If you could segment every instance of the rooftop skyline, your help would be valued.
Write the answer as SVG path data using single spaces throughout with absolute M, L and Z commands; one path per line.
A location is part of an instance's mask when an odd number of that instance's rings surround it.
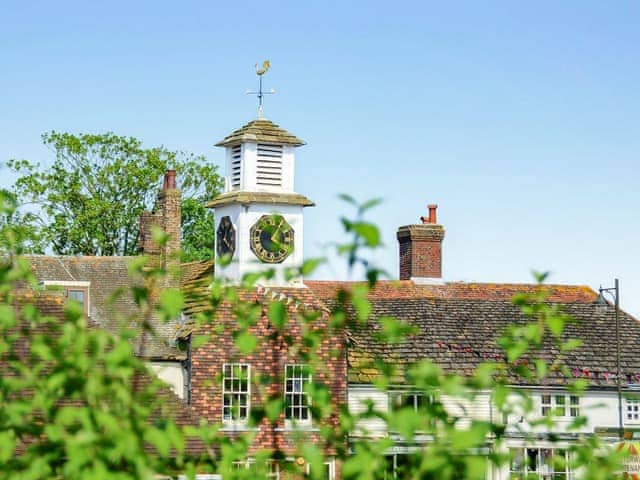
M 253 65 L 269 58 L 272 67 L 263 78 L 265 89 L 275 88 L 277 93 L 264 98 L 264 115 L 308 143 L 297 150 L 296 191 L 315 201 L 317 206 L 305 210 L 305 256 L 325 255 L 328 243 L 341 240 L 339 216 L 352 214 L 337 194 L 348 193 L 361 201 L 380 196 L 385 201 L 367 217 L 380 226 L 385 246 L 374 259 L 397 279 L 397 227 L 419 222 L 429 203 L 439 204 L 438 221 L 447 229 L 443 247 L 443 276 L 446 281 L 532 282 L 531 270 L 550 271 L 549 282 L 611 287 L 615 278 L 620 278 L 622 307 L 640 318 L 640 212 L 638 159 L 640 150 L 640 55 L 639 6 L 634 2 L 541 2 L 530 5 L 497 2 L 444 5 L 421 2 L 277 3 L 153 2 L 110 2 L 109 6 L 76 2 L 29 4 L 10 0 L 0 19 L 3 74 L 0 78 L 0 161 L 18 157 L 47 163 L 53 156 L 41 143 L 40 135 L 49 130 L 92 133 L 113 132 L 140 138 L 147 147 L 159 145 L 203 154 L 224 173 L 224 151 L 213 145 L 257 115 L 257 99 L 243 92 L 258 87 Z M 335 266 L 321 268 L 314 278 L 346 279 L 346 269 Z M 3 187 L 13 180 L 3 173 Z

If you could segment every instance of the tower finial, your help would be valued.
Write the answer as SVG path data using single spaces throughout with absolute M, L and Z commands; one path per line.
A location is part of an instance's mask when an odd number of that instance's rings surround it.
M 262 76 L 269 70 L 270 66 L 270 61 L 266 59 L 263 63 L 262 68 L 259 67 L 259 64 L 255 64 L 256 73 L 259 78 L 259 87 L 258 91 L 253 91 L 247 90 L 246 94 L 252 94 L 257 95 L 258 101 L 258 117 L 261 118 L 263 117 L 263 99 L 264 95 L 269 94 L 275 94 L 275 90 L 271 89 L 268 91 L 263 91 L 262 86 Z

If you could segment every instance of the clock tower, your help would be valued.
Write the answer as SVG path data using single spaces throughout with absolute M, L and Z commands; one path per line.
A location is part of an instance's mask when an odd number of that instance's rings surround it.
M 303 286 L 301 278 L 285 279 L 285 271 L 303 265 L 303 208 L 315 205 L 312 201 L 294 191 L 295 149 L 306 143 L 266 118 L 259 117 L 231 133 L 216 145 L 225 148 L 226 154 L 224 192 L 206 205 L 214 209 L 216 226 L 216 253 L 219 258 L 225 256 L 231 261 L 224 267 L 217 265 L 216 275 L 224 277 L 233 282 L 240 282 L 245 274 L 273 269 L 275 276 L 264 283 L 275 286 Z

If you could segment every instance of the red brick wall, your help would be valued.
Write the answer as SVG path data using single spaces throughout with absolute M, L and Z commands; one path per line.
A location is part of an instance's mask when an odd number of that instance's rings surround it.
M 267 300 L 258 298 L 254 293 L 254 298 L 262 303 L 257 304 L 263 313 L 250 331 L 260 339 L 260 344 L 256 352 L 250 355 L 241 355 L 235 345 L 233 333 L 239 329 L 230 305 L 224 305 L 215 317 L 214 328 L 210 326 L 202 329 L 200 333 L 209 333 L 213 337 L 204 345 L 192 352 L 192 403 L 197 412 L 212 423 L 222 424 L 222 369 L 224 363 L 247 363 L 251 365 L 251 409 L 262 406 L 268 396 L 284 399 L 284 373 L 286 364 L 302 364 L 309 363 L 294 351 L 301 349 L 300 341 L 303 323 L 298 317 L 303 309 L 290 306 L 289 311 L 289 322 L 286 329 L 286 337 L 278 333 L 264 313 L 268 308 Z M 347 376 L 345 337 L 343 331 L 333 331 L 327 334 L 317 349 L 320 368 L 313 374 L 313 382 L 320 382 L 329 388 L 335 413 L 322 422 L 315 419 L 312 423 L 312 430 L 302 432 L 302 440 L 322 443 L 318 432 L 314 431 L 320 424 L 337 425 L 339 407 L 346 402 Z M 264 419 L 257 428 L 251 450 L 265 449 L 279 451 L 285 455 L 294 455 L 300 442 L 300 430 L 296 432 L 285 430 L 284 411 L 273 425 Z M 315 301 L 309 291 L 289 291 L 288 295 L 297 298 L 302 302 Z M 328 315 L 324 311 L 321 316 L 313 321 L 313 328 L 321 330 L 328 327 Z M 260 387 L 257 381 L 258 377 L 271 379 Z M 334 453 L 331 449 L 323 448 L 328 455 Z
M 399 280 L 408 280 L 413 277 L 432 278 L 442 278 L 442 243 L 444 236 L 444 229 L 441 225 L 431 224 L 413 225 L 400 227 L 397 233 L 399 244 Z

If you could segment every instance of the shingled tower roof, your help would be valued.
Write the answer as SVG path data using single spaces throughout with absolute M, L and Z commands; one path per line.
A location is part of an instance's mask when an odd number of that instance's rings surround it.
M 257 118 L 236 130 L 215 145 L 220 147 L 229 146 L 246 142 L 272 143 L 277 144 L 298 146 L 305 145 L 304 141 L 265 118 Z

